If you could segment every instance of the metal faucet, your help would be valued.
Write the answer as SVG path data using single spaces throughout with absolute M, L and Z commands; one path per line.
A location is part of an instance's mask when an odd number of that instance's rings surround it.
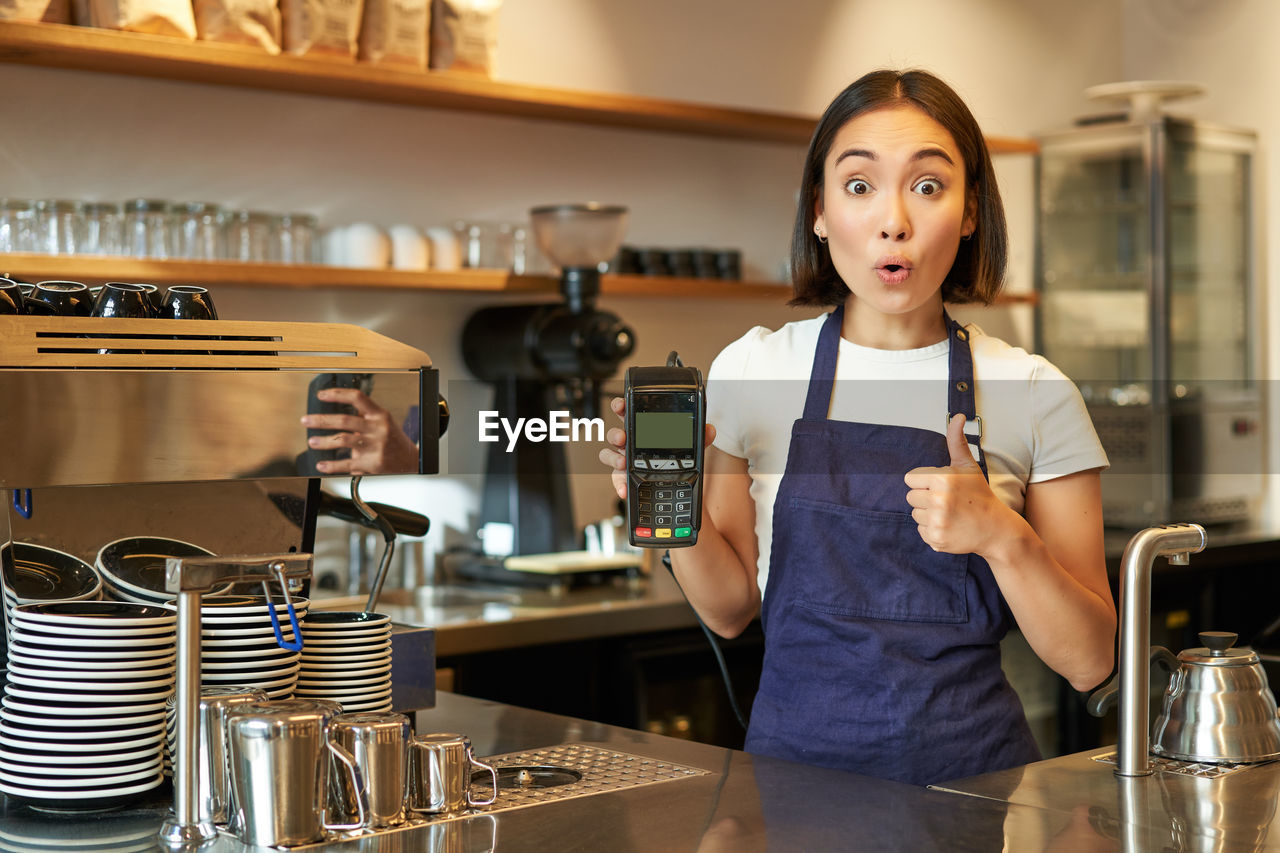
M 173 757 L 174 779 L 174 812 L 162 825 L 159 838 L 171 847 L 201 845 L 217 837 L 217 831 L 210 820 L 200 820 L 198 806 L 199 753 L 198 736 L 198 710 L 201 694 L 201 596 L 218 586 L 242 581 L 279 582 L 288 602 L 287 579 L 305 579 L 311 575 L 312 554 L 291 553 L 275 555 L 253 555 L 186 558 L 166 558 L 166 590 L 177 594 L 176 753 Z
M 1202 551 L 1207 543 L 1205 528 L 1196 524 L 1171 524 L 1142 530 L 1132 537 L 1126 546 L 1122 560 L 1120 586 L 1119 715 L 1116 775 L 1126 777 L 1150 775 L 1153 771 L 1148 756 L 1150 743 L 1149 716 L 1150 684 L 1149 664 L 1152 566 L 1156 557 L 1165 555 L 1173 565 L 1188 565 L 1190 554 Z

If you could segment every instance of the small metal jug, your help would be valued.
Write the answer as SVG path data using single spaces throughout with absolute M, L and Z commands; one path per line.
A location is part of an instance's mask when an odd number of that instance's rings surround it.
M 469 739 L 462 734 L 436 733 L 418 736 L 411 741 L 409 807 L 414 812 L 434 814 L 454 814 L 466 808 L 490 805 L 498 798 L 497 774 L 495 768 L 475 758 Z M 474 798 L 472 792 L 472 773 L 474 767 L 490 773 L 492 794 L 486 799 Z

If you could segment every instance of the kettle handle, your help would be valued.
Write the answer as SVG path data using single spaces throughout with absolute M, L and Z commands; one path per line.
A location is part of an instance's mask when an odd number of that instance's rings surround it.
M 1096 691 L 1090 696 L 1087 702 L 1087 710 L 1092 716 L 1103 717 L 1110 708 L 1117 703 L 1119 692 L 1119 674 L 1117 673 L 1107 684 Z M 1150 666 L 1152 673 L 1157 668 L 1162 670 L 1170 677 L 1180 667 L 1177 657 L 1164 646 L 1152 646 L 1150 652 Z

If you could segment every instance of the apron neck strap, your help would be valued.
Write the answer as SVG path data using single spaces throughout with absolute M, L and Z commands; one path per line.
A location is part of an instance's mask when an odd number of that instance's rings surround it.
M 975 421 L 976 411 L 973 362 L 969 341 L 969 332 L 953 319 L 944 310 L 944 318 L 947 328 L 950 345 L 949 354 L 948 418 L 956 414 L 964 414 L 967 422 Z
M 829 313 L 820 331 L 809 383 L 803 417 L 807 420 L 825 420 L 828 416 L 835 377 L 845 307 L 841 304 L 833 311 Z

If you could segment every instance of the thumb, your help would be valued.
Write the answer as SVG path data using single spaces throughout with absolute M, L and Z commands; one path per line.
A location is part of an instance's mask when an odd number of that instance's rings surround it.
M 957 414 L 952 417 L 948 424 L 947 433 L 947 441 L 952 468 L 978 468 L 977 464 L 974 459 L 964 431 L 966 419 L 963 414 Z

